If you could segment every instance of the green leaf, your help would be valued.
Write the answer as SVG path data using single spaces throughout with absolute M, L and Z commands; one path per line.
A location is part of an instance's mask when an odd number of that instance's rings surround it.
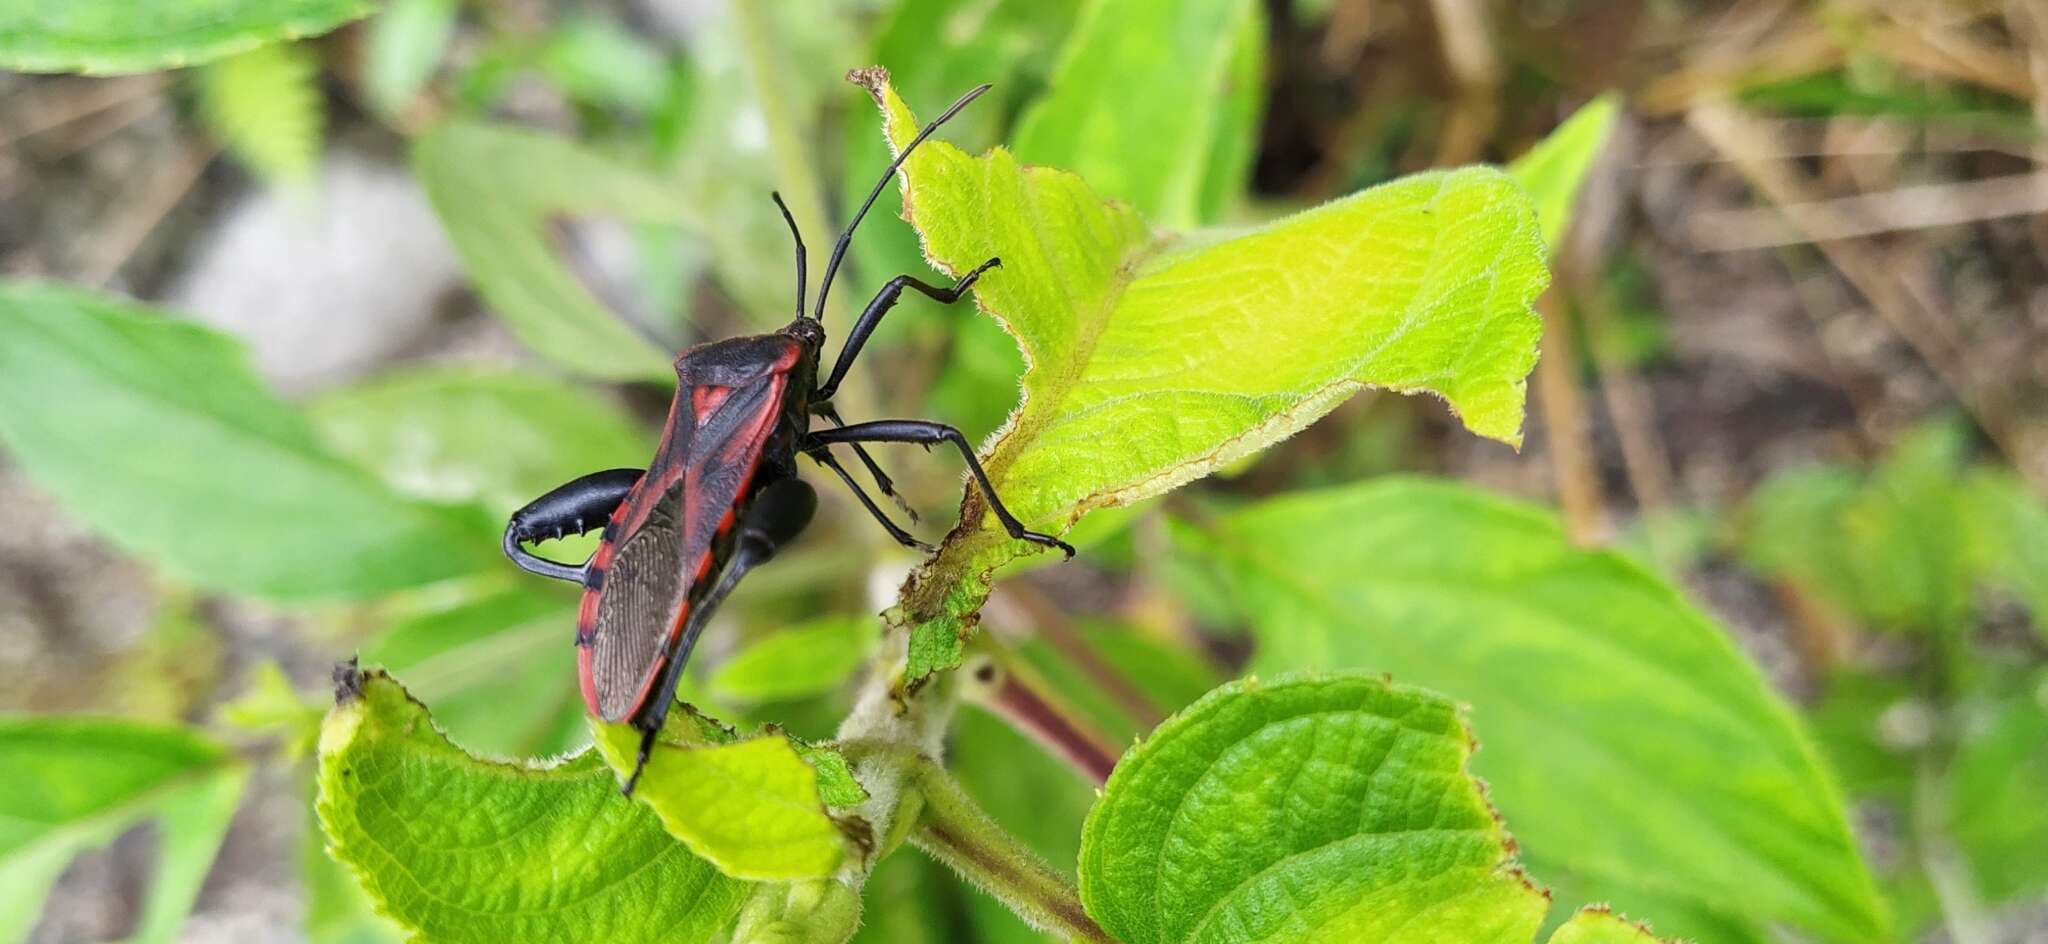
M 278 737 L 282 742 L 282 751 L 286 760 L 295 761 L 310 755 L 316 743 L 320 724 L 325 712 L 324 707 L 301 696 L 276 661 L 264 661 L 251 670 L 252 677 L 245 692 L 220 707 L 218 717 L 227 724 L 256 735 Z
M 2020 689 L 1972 712 L 1948 774 L 1945 817 L 1956 844 L 1968 860 L 1969 872 L 1985 900 L 1993 902 L 2025 901 L 2048 890 L 2048 857 L 2041 853 L 2048 840 L 2048 672 L 2042 672 Z
M 422 707 L 385 673 L 344 674 L 339 700 L 321 732 L 318 812 L 332 855 L 353 871 L 381 912 L 408 928 L 418 940 L 449 944 L 516 941 L 599 942 L 705 942 L 730 925 L 747 889 L 672 839 L 647 809 L 620 796 L 612 773 L 594 751 L 552 764 L 490 762 L 468 755 L 441 735 Z
M 103 844 L 146 817 L 165 816 L 158 874 L 144 907 L 139 940 L 173 941 L 209 867 L 246 778 L 246 768 L 224 747 L 186 728 L 87 718 L 0 716 L 0 793 L 0 887 L 8 891 L 0 905 L 0 941 L 25 939 L 39 913 L 45 892 L 78 852 Z
M 1178 535 L 1190 550 L 1215 558 L 1258 639 L 1256 669 L 1365 667 L 1470 699 L 1473 723 L 1490 738 L 1477 763 L 1533 867 L 1609 891 L 1619 906 L 1670 896 L 1745 919 L 1782 921 L 1839 941 L 1882 938 L 1886 922 L 1836 792 L 1795 718 L 1722 631 L 1658 578 L 1619 554 L 1574 549 L 1553 513 L 1457 487 L 1420 481 L 1384 480 L 1264 502 Z
M 1971 588 L 1980 569 L 1967 496 L 1959 486 L 1963 443 L 1959 427 L 1934 422 L 1901 439 L 1868 477 L 1840 467 L 1798 470 L 1773 478 L 1752 499 L 1744 553 L 1763 571 L 1808 585 L 1831 603 L 1882 628 L 1955 633 L 1972 620 Z
M 1167 491 L 1291 435 L 1367 385 L 1442 395 L 1475 433 L 1519 443 L 1524 378 L 1533 364 L 1539 323 L 1528 306 L 1547 281 L 1535 221 L 1517 187 L 1497 171 L 1482 168 L 1419 175 L 1369 190 L 1232 239 L 1156 240 L 1130 209 L 1102 201 L 1075 175 L 1042 167 L 1025 168 L 1002 149 L 976 159 L 943 142 L 930 142 L 905 163 L 905 196 L 934 265 L 958 274 L 993 256 L 1004 260 L 976 285 L 978 301 L 1016 337 L 1030 366 L 1022 381 L 1025 401 L 984 454 L 989 475 L 1010 508 L 1027 524 L 1062 532 L 1090 509 L 1129 504 Z M 917 623 L 909 680 L 952 665 L 982 594 L 960 590 L 1022 549 L 988 523 L 977 491 L 965 505 L 964 525 L 914 581 L 906 616 Z M 915 121 L 878 72 L 860 73 L 882 107 L 891 140 L 900 148 L 915 132 Z
M 1089 914 L 1125 944 L 1224 942 L 1530 942 L 1541 923 L 1549 902 L 1509 861 L 1509 840 L 1466 767 L 1472 737 L 1449 700 L 1367 675 L 1249 680 L 1225 685 L 1167 721 L 1120 761 L 1086 823 L 1080 860 L 1080 891 Z
M 580 385 L 526 372 L 459 367 L 430 367 L 387 374 L 367 383 L 330 392 L 309 403 L 308 414 L 330 445 L 361 466 L 377 471 L 388 485 L 405 494 L 437 501 L 474 501 L 503 516 L 568 480 L 598 469 L 644 465 L 654 446 L 653 437 L 629 417 L 617 402 Z
M 172 793 L 160 804 L 157 876 L 144 902 L 138 924 L 130 940 L 139 944 L 171 944 L 182 939 L 180 930 L 189 915 L 220 848 L 247 785 L 248 770 L 238 764 Z
M 1583 106 L 1542 141 L 1509 166 L 1509 173 L 1532 197 L 1545 243 L 1554 249 L 1565 231 L 1586 173 L 1605 145 L 1619 111 L 1619 98 L 1611 92 L 1597 97 Z
M 1963 489 L 1980 533 L 1979 554 L 1990 579 L 2020 600 L 2030 613 L 2037 633 L 2048 640 L 2048 504 L 2040 500 L 2015 476 L 2007 472 L 1980 470 L 1967 479 Z
M 308 797 L 306 834 L 298 852 L 306 901 L 306 936 L 310 944 L 395 944 L 405 939 L 404 929 L 377 912 L 367 894 L 343 865 L 328 856 L 325 850 L 325 840 Z
M 0 70 L 31 72 L 131 73 L 196 65 L 273 42 L 318 35 L 369 13 L 374 7 L 366 0 L 19 0 L 0 5 Z
M 198 73 L 198 108 L 209 129 L 242 163 L 273 183 L 303 184 L 311 180 L 319 159 L 325 122 L 324 97 L 318 85 L 318 65 L 306 47 L 296 44 L 274 44 L 259 47 L 210 64 Z
M 572 651 L 576 613 L 575 597 L 550 593 L 523 583 L 513 586 L 461 587 L 455 592 L 431 593 L 420 599 L 400 601 L 385 632 L 361 648 L 359 658 L 405 678 L 412 694 L 433 705 L 435 722 L 455 742 L 475 753 L 521 759 L 579 746 L 585 740 L 584 711 Z
M 635 790 L 634 797 L 654 810 L 669 833 L 730 876 L 767 882 L 831 876 L 848 853 L 849 836 L 827 812 L 820 790 L 819 772 L 801 756 L 792 740 L 777 733 L 720 744 L 689 733 L 705 724 L 686 710 L 675 711 Z M 592 722 L 598 751 L 622 778 L 634 769 L 641 735 L 628 726 Z
M 382 12 L 368 24 L 362 76 L 366 96 L 375 108 L 386 115 L 399 115 L 434 75 L 453 35 L 459 10 L 458 0 L 389 0 Z
M 368 596 L 495 567 L 493 528 L 466 514 L 403 499 L 324 449 L 300 414 L 262 388 L 234 341 L 121 298 L 53 284 L 0 282 L 0 443 L 33 480 L 106 538 L 186 581 L 211 589 L 289 600 Z
M 735 700 L 758 702 L 801 698 L 828 692 L 842 684 L 863 663 L 873 646 L 877 630 L 872 617 L 830 617 L 780 631 L 746 647 L 719 668 L 707 684 L 714 695 Z
M 454 120 L 423 135 L 414 145 L 412 163 L 451 240 L 482 295 L 529 348 L 566 368 L 602 380 L 641 380 L 669 378 L 669 356 L 606 308 L 556 254 L 553 228 L 565 217 L 598 216 L 629 223 L 666 223 L 695 219 L 693 206 L 675 186 L 629 163 L 600 155 L 566 139 L 503 127 Z
M 862 904 L 860 892 L 836 879 L 819 878 L 790 882 L 762 883 L 755 885 L 746 905 L 742 910 L 733 935 L 733 944 L 845 944 L 853 935 L 861 922 Z
M 1589 907 L 1578 912 L 1549 938 L 1550 944 L 1657 944 L 1657 939 L 1643 926 L 1602 907 Z
M 647 111 L 658 105 L 669 81 L 669 67 L 659 51 L 612 19 L 579 15 L 555 28 L 539 55 L 539 65 L 573 98 L 598 106 Z
M 1024 114 L 1014 138 L 1019 161 L 1072 170 L 1108 197 L 1127 201 L 1160 226 L 1179 228 L 1215 221 L 1223 202 L 1241 194 L 1249 164 L 1259 103 L 1265 30 L 1263 7 L 1252 0 L 1198 0 L 1173 4 L 1151 0 L 1108 0 L 1091 4 L 1063 47 L 1047 93 Z

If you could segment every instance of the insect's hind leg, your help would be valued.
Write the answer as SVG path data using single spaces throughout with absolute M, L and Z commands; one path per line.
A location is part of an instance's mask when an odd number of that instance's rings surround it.
M 943 442 L 952 444 L 960 453 L 988 503 L 991 511 L 1012 538 L 1059 549 L 1070 559 L 1076 551 L 1071 545 L 1051 535 L 1028 530 L 1003 504 L 970 445 L 957 428 L 937 422 L 914 420 L 885 420 L 860 423 L 834 429 L 814 430 L 807 435 L 801 447 L 808 451 L 819 446 L 837 443 L 872 442 L 900 442 L 920 444 L 926 447 Z
M 850 331 L 829 375 L 813 394 L 815 401 L 829 400 L 881 319 L 897 304 L 904 288 L 912 288 L 942 304 L 950 304 L 961 298 L 986 271 L 1001 265 L 1000 258 L 991 258 L 963 276 L 950 288 L 930 285 L 908 275 L 902 275 L 890 280 L 869 303 Z
M 892 478 L 886 474 L 868 452 L 859 443 L 851 443 L 851 448 L 871 476 L 879 491 L 905 513 L 913 524 L 919 521 L 918 513 L 896 492 Z M 847 425 L 833 407 L 828 403 L 813 407 L 815 412 L 838 428 Z M 840 476 L 859 493 L 859 488 L 841 471 Z M 861 497 L 866 500 L 864 492 Z
M 833 471 L 854 495 L 860 503 L 894 540 L 903 545 L 927 553 L 934 553 L 937 549 L 933 546 L 920 541 L 892 520 L 838 462 L 827 447 L 822 447 L 807 454 L 815 461 Z
M 798 535 L 816 512 L 816 493 L 807 483 L 795 478 L 783 478 L 763 487 L 737 526 L 732 554 L 717 584 L 700 599 L 692 603 L 684 627 L 671 642 L 661 679 L 632 724 L 642 734 L 634 767 L 621 791 L 630 797 L 646 767 L 675 696 L 675 692 L 697 640 L 712 615 L 748 571 L 772 558 L 780 548 Z
M 518 566 L 534 574 L 569 581 L 582 582 L 588 564 L 570 565 L 540 557 L 525 550 L 521 544 L 588 532 L 602 526 L 645 473 L 640 469 L 612 469 L 586 475 L 560 486 L 537 498 L 511 515 L 504 533 L 502 544 L 503 552 Z

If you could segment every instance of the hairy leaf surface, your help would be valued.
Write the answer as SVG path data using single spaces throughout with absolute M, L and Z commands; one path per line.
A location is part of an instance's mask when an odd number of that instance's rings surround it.
M 831 876 L 848 852 L 848 837 L 826 811 L 818 769 L 804 759 L 795 743 L 780 733 L 727 742 L 722 731 L 709 739 L 693 735 L 708 726 L 678 706 L 637 787 L 634 797 L 654 810 L 669 833 L 729 875 L 749 879 L 774 881 Z M 628 726 L 594 723 L 598 751 L 622 777 L 634 768 L 641 735 Z
M 490 761 L 470 755 L 445 739 L 419 704 L 388 676 L 374 671 L 344 678 L 341 697 L 321 732 L 318 812 L 333 855 L 353 871 L 381 912 L 408 928 L 417 941 L 493 944 L 515 941 L 602 942 L 705 942 L 729 925 L 747 889 L 670 837 L 653 812 L 620 796 L 612 772 L 594 751 L 550 765 Z
M 1085 825 L 1080 863 L 1082 897 L 1090 915 L 1126 944 L 1248 944 L 1258 942 L 1529 944 L 1541 925 L 1550 900 L 1513 863 L 1511 844 L 1479 784 L 1465 769 L 1474 742 L 1455 705 L 1436 694 L 1362 674 L 1246 679 L 1220 687 L 1170 719 L 1122 758 Z M 1553 941 L 1598 944 L 1629 940 L 1599 918 L 1581 915 Z
M 1382 671 L 1470 699 L 1474 724 L 1490 743 L 1476 764 L 1537 872 L 1590 879 L 1631 911 L 1644 910 L 1626 891 L 1682 898 L 1731 915 L 1791 923 L 1838 941 L 1880 938 L 1886 922 L 1837 797 L 1796 718 L 1720 630 L 1656 577 L 1617 554 L 1575 550 L 1551 513 L 1451 485 L 1393 480 L 1269 500 L 1181 534 L 1185 546 L 1214 558 L 1259 639 L 1255 668 L 1358 668 Z
M 1125 505 L 1169 490 L 1291 435 L 1367 385 L 1440 395 L 1479 434 L 1519 443 L 1524 379 L 1533 364 L 1539 324 L 1528 305 L 1547 282 L 1536 221 L 1518 187 L 1498 171 L 1481 168 L 1419 175 L 1380 186 L 1233 238 L 1158 239 L 1130 208 L 1104 201 L 1070 172 L 1021 165 L 1004 149 L 976 158 L 936 140 L 923 146 L 904 166 L 906 210 L 935 266 L 957 275 L 994 256 L 1004 261 L 977 284 L 977 301 L 1017 339 L 1027 361 L 1022 404 L 984 452 L 989 474 L 1009 506 L 1025 523 L 1061 532 L 1093 508 Z M 910 679 L 954 665 L 982 594 L 958 591 L 981 572 L 1021 552 L 998 530 L 983 530 L 985 504 L 974 494 L 965 505 L 964 526 L 916 579 L 907 615 L 918 624 Z M 878 71 L 859 73 L 881 106 L 891 143 L 900 148 L 916 133 L 915 120 Z

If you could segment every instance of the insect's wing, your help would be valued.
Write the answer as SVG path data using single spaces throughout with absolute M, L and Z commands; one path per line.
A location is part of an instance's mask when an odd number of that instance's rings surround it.
M 619 537 L 619 545 L 600 569 L 601 583 L 586 593 L 586 612 L 594 611 L 582 653 L 582 676 L 586 705 L 602 720 L 625 720 L 641 707 L 679 640 L 698 586 L 715 571 L 713 549 L 732 522 L 733 515 L 758 466 L 763 447 L 778 418 L 785 377 L 778 374 L 726 391 L 715 408 L 705 411 L 695 429 L 678 440 L 690 446 L 663 457 L 641 486 L 664 488 L 638 525 Z
M 661 650 L 677 613 L 687 605 L 689 586 L 682 563 L 687 550 L 679 532 L 683 487 L 680 481 L 659 496 L 641 525 L 619 546 L 605 570 L 602 586 L 589 591 L 596 603 L 596 616 L 582 651 L 582 678 L 587 706 L 601 719 L 618 722 L 628 716 L 643 700 L 662 663 Z

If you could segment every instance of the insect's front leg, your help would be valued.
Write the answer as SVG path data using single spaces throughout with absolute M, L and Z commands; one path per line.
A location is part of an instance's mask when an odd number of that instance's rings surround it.
M 991 258 L 962 277 L 951 287 L 932 286 L 908 275 L 899 276 L 889 281 L 867 306 L 852 328 L 828 377 L 815 391 L 814 399 L 821 401 L 830 399 L 864 345 L 883 317 L 897 304 L 904 288 L 913 289 L 942 304 L 950 304 L 960 299 L 988 269 L 1000 266 L 1000 258 Z
M 538 575 L 581 583 L 589 563 L 570 565 L 537 556 L 525 550 L 521 544 L 585 533 L 603 526 L 644 474 L 642 469 L 612 469 L 586 475 L 553 489 L 513 513 L 504 532 L 502 547 L 508 558 L 521 568 Z

